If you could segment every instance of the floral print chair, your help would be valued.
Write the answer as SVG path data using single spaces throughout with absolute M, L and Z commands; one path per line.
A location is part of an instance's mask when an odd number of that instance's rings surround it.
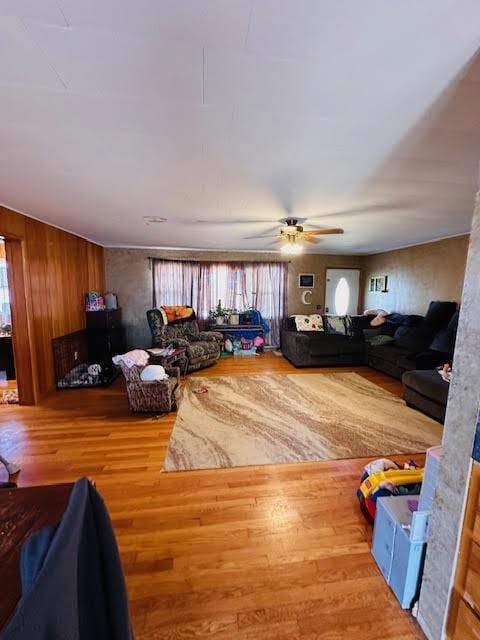
M 125 378 L 126 382 L 127 392 L 129 407 L 132 412 L 151 412 L 160 414 L 164 414 L 176 409 L 179 401 L 180 393 L 180 369 L 177 367 L 165 367 L 165 371 L 170 377 L 164 380 L 157 380 L 145 381 L 141 380 L 140 375 L 143 367 L 134 366 L 130 368 L 123 363 L 120 363 L 120 367 Z
M 169 324 L 165 324 L 162 314 L 159 309 L 151 309 L 146 313 L 152 336 L 152 347 L 164 347 L 171 345 L 177 348 L 185 348 L 188 361 L 188 372 L 195 371 L 214 364 L 220 358 L 220 343 L 223 338 L 222 333 L 211 331 L 200 331 L 197 321 L 193 318 Z

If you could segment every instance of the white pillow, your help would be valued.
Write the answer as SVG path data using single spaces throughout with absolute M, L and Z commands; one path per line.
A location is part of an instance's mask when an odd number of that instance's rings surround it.
M 297 331 L 316 331 L 323 332 L 323 322 L 321 314 L 311 314 L 309 315 L 294 315 L 295 319 Z
M 155 381 L 167 379 L 169 377 L 166 373 L 164 367 L 160 365 L 148 365 L 141 371 L 140 375 L 141 381 Z

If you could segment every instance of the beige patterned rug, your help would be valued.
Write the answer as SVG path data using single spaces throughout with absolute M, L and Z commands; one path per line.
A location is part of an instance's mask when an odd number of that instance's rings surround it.
M 370 457 L 374 458 L 392 454 L 417 453 L 441 442 L 442 427 L 431 419 L 405 405 L 404 401 L 354 373 L 263 375 L 208 378 L 198 377 L 187 380 L 165 460 L 164 471 L 171 471 L 286 463 L 332 459 Z M 208 388 L 208 393 L 196 394 L 194 389 L 203 386 Z

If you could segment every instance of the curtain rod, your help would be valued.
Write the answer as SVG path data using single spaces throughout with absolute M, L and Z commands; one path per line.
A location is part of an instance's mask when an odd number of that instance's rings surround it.
M 172 262 L 180 262 L 203 263 L 258 263 L 256 262 L 266 263 L 270 262 L 275 263 L 287 263 L 289 264 L 293 261 L 280 259 L 278 260 L 267 259 L 261 260 L 249 260 L 233 259 L 229 260 L 221 259 L 215 260 L 195 259 L 175 258 L 171 258 L 155 257 L 152 256 L 145 258 L 149 261 L 155 261 L 153 260 Z

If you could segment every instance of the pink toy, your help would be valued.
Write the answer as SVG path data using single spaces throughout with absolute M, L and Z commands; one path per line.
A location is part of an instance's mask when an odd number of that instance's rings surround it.
M 253 341 L 254 346 L 256 347 L 260 347 L 264 345 L 264 341 L 263 337 L 260 336 L 256 336 Z

